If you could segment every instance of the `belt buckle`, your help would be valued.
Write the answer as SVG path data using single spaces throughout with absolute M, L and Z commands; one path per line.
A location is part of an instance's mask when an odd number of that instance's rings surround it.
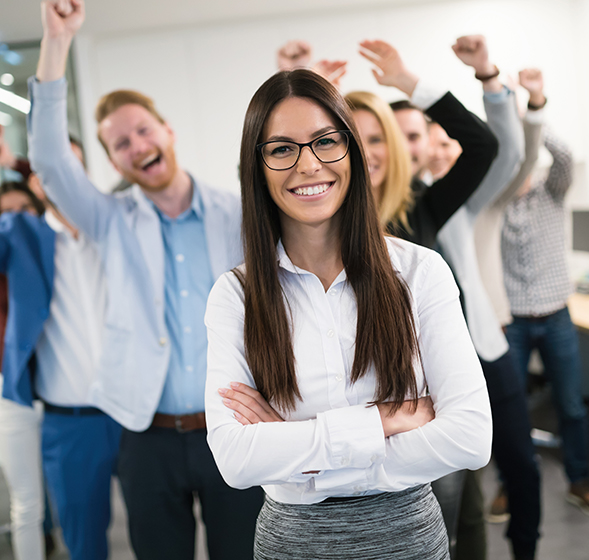
M 176 415 L 175 418 L 175 428 L 178 433 L 186 433 L 190 430 L 188 430 L 184 428 L 183 429 L 182 416 Z

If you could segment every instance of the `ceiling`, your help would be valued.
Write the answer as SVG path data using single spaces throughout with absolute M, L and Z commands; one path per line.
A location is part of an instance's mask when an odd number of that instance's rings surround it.
M 134 32 L 146 29 L 190 25 L 202 23 L 265 17 L 270 16 L 298 14 L 308 12 L 329 12 L 329 10 L 344 10 L 362 7 L 441 2 L 446 0 L 293 0 L 289 2 L 279 2 L 273 0 L 114 0 L 86 0 L 87 17 L 84 27 L 85 32 L 100 34 L 129 31 Z M 1 0 L 0 21 L 0 42 L 17 42 L 41 39 L 40 0 Z

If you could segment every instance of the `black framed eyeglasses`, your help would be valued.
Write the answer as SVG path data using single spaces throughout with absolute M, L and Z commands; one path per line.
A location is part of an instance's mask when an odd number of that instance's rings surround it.
M 291 141 L 272 141 L 259 144 L 255 147 L 260 153 L 263 161 L 268 168 L 274 170 L 286 170 L 290 169 L 296 165 L 300 157 L 301 152 L 304 147 L 309 147 L 312 152 L 319 161 L 323 163 L 334 163 L 344 158 L 347 154 L 349 150 L 349 136 L 350 132 L 347 130 L 340 130 L 324 134 L 309 142 L 305 143 L 299 143 Z

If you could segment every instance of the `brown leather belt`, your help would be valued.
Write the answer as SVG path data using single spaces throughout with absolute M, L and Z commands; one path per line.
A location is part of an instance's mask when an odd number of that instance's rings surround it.
M 203 412 L 186 415 L 173 415 L 158 413 L 155 414 L 151 425 L 153 427 L 169 428 L 174 429 L 180 433 L 206 429 L 205 413 Z

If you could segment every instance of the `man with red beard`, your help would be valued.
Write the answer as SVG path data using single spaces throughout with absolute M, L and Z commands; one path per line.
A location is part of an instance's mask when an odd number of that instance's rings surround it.
M 37 74 L 29 81 L 32 104 L 29 125 L 30 160 L 52 199 L 76 225 L 97 243 L 107 276 L 108 302 L 102 336 L 103 350 L 97 366 L 96 382 L 90 388 L 88 400 L 123 425 L 118 471 L 128 512 L 131 542 L 138 560 L 193 560 L 195 533 L 193 494 L 199 495 L 211 559 L 252 558 L 255 520 L 263 499 L 259 488 L 242 491 L 231 489 L 222 480 L 206 442 L 204 395 L 207 344 L 204 315 L 208 294 L 216 278 L 240 262 L 240 202 L 235 196 L 205 187 L 178 166 L 174 149 L 175 135 L 149 98 L 135 91 L 115 91 L 101 98 L 96 111 L 99 138 L 114 166 L 133 187 L 117 198 L 96 191 L 72 153 L 67 138 L 67 124 L 65 66 L 71 41 L 84 20 L 84 0 L 49 0 L 41 3 L 44 31 Z M 231 527 L 231 538 L 227 538 L 227 527 Z

